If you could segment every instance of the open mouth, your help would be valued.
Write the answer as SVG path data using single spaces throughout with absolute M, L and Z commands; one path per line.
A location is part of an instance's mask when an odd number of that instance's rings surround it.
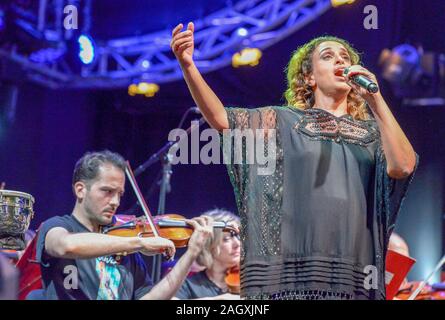
M 339 68 L 341 69 L 336 69 L 334 72 L 334 73 L 336 76 L 340 76 L 343 77 L 343 72 L 345 68 Z

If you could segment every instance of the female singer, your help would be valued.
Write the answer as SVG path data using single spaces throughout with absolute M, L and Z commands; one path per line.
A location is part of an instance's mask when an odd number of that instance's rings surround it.
M 275 171 L 268 175 L 257 175 L 258 164 L 228 164 L 228 169 L 234 189 L 241 219 L 241 296 L 248 299 L 385 299 L 384 273 L 386 248 L 401 205 L 417 164 L 417 156 L 380 92 L 371 93 L 351 81 L 357 75 L 364 76 L 378 84 L 375 75 L 361 65 L 357 51 L 345 40 L 330 36 L 318 37 L 299 47 L 293 54 L 287 67 L 287 89 L 284 94 L 288 105 L 252 109 L 242 108 L 226 108 L 204 80 L 193 60 L 194 41 L 193 37 L 194 27 L 190 22 L 184 32 L 182 23 L 173 30 L 171 45 L 193 98 L 210 126 L 223 133 L 229 129 L 254 130 L 262 129 L 268 132 L 266 143 L 275 136 L 276 140 L 275 159 Z

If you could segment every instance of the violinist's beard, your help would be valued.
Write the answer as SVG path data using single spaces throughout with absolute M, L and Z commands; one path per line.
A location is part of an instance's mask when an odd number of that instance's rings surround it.
M 95 215 L 98 223 L 103 226 L 111 224 L 113 222 L 113 218 L 115 214 L 115 210 L 114 210 L 111 208 L 106 208 L 100 213 L 101 214 Z
M 113 221 L 113 216 L 115 215 L 108 212 L 103 212 L 94 216 L 97 224 L 101 226 L 105 226 L 110 225 Z

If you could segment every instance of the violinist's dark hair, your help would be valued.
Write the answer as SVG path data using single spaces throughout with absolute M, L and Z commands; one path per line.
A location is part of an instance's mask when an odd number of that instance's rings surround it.
M 106 150 L 96 152 L 88 152 L 83 155 L 77 162 L 74 169 L 72 183 L 73 188 L 75 183 L 79 181 L 84 182 L 89 189 L 91 182 L 98 178 L 98 176 L 100 167 L 105 164 L 110 164 L 119 169 L 125 172 L 126 164 L 125 160 L 120 154 Z

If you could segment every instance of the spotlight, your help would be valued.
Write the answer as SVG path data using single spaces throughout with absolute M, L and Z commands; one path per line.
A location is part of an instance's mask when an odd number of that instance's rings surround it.
M 355 2 L 355 0 L 331 0 L 331 3 L 333 7 L 338 7 L 343 5 L 347 5 L 351 4 Z
M 396 46 L 393 50 L 385 49 L 381 52 L 379 63 L 381 65 L 383 65 L 383 72 L 382 77 L 392 83 L 398 83 L 402 84 L 408 82 L 410 77 L 414 73 L 420 73 L 420 54 L 417 49 L 410 45 L 406 44 L 401 44 L 403 45 Z
M 131 96 L 139 95 L 143 95 L 147 97 L 153 97 L 159 90 L 160 89 L 158 85 L 153 83 L 143 82 L 141 82 L 137 84 L 131 84 L 128 88 L 128 94 Z
M 259 49 L 255 48 L 246 48 L 239 52 L 235 53 L 232 58 L 232 66 L 235 67 L 250 65 L 251 66 L 257 66 L 262 55 L 262 53 Z
M 150 66 L 151 65 L 149 60 L 143 60 L 141 64 L 144 69 L 148 69 Z
M 382 69 L 382 77 L 390 83 L 396 96 L 402 98 L 406 98 L 404 104 L 417 105 L 421 102 L 422 105 L 430 103 L 435 104 L 440 100 L 443 105 L 445 94 L 445 55 L 433 52 L 424 52 L 422 48 L 416 48 L 408 44 L 402 44 L 392 49 L 384 49 L 381 53 L 379 63 Z M 422 98 L 428 98 L 428 102 L 424 99 L 417 101 Z
M 78 39 L 79 47 L 79 57 L 83 64 L 89 64 L 93 62 L 95 54 L 95 50 L 94 45 L 92 39 L 88 36 L 84 35 L 80 35 Z
M 244 37 L 248 35 L 248 30 L 244 28 L 239 28 L 237 29 L 237 33 L 240 37 Z

